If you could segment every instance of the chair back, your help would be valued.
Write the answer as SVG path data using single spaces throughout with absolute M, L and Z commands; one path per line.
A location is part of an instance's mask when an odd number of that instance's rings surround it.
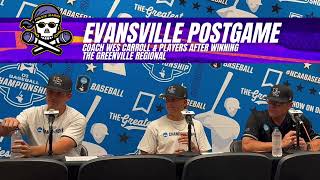
M 80 146 L 80 156 L 88 156 L 88 152 L 87 148 L 83 145 L 82 144 L 78 146 Z
M 314 180 L 319 179 L 320 166 L 319 163 L 320 158 L 320 154 L 319 152 L 313 153 L 315 152 L 303 152 L 305 153 L 300 153 L 288 155 L 284 157 L 279 161 L 276 172 L 275 179 L 276 180 Z
M 189 159 L 186 163 L 184 167 L 183 173 L 182 180 L 270 180 L 271 176 L 271 161 L 265 156 L 260 154 L 250 153 L 223 153 L 221 154 L 217 154 L 201 156 L 196 157 Z
M 78 180 L 100 180 L 113 179 L 130 180 L 134 179 L 141 180 L 175 180 L 176 176 L 176 167 L 173 161 L 169 158 L 152 155 L 136 155 L 132 156 L 121 156 L 105 157 L 89 161 L 81 166 L 79 171 Z
M 242 152 L 242 141 L 240 140 L 237 140 L 233 141 L 230 145 L 230 152 Z
M 68 180 L 68 170 L 65 164 L 56 160 L 48 159 L 29 158 L 25 159 L 21 158 L 23 159 L 0 159 L 0 171 L 1 179 L 20 180 L 33 180 L 37 179 L 42 180 Z

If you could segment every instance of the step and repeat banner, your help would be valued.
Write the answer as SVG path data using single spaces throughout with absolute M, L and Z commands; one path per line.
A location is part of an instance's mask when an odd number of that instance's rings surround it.
M 229 63 L 198 64 L 194 63 L 124 64 L 111 64 L 107 63 L 101 64 L 88 63 L 78 64 L 38 64 L 18 63 L 16 64 L 1 64 L 0 71 L 0 90 L 1 118 L 15 116 L 24 109 L 36 105 L 41 105 L 45 103 L 45 86 L 50 75 L 60 72 L 71 76 L 74 83 L 73 88 L 73 96 L 68 104 L 83 113 L 88 119 L 84 145 L 89 149 L 89 153 L 106 153 L 116 155 L 135 153 L 138 144 L 148 124 L 152 121 L 166 114 L 165 101 L 158 96 L 171 84 L 181 84 L 187 88 L 189 92 L 188 102 L 189 108 L 197 114 L 195 118 L 202 122 L 208 137 L 215 151 L 228 151 L 229 145 L 233 140 L 241 138 L 247 119 L 251 111 L 267 109 L 265 98 L 270 91 L 270 87 L 275 84 L 287 84 L 294 90 L 294 108 L 301 109 L 312 122 L 316 131 L 320 133 L 320 108 L 319 101 L 320 65 L 307 63 L 291 64 L 251 64 Z M 0 142 L 2 156 L 9 151 L 10 137 L 4 137 Z
M 241 138 L 247 119 L 252 111 L 267 109 L 265 98 L 274 84 L 287 84 L 294 90 L 294 108 L 302 110 L 311 121 L 316 131 L 320 133 L 320 124 L 319 120 L 320 108 L 319 102 L 320 64 L 315 64 L 319 59 L 319 37 L 317 33 L 317 17 L 320 17 L 320 1 L 314 0 L 170 0 L 76 0 L 44 1 L 0 0 L 0 18 L 25 18 L 32 21 L 31 15 L 33 11 L 39 4 L 48 3 L 55 5 L 59 10 L 66 22 L 72 22 L 71 18 L 188 18 L 228 18 L 232 17 L 251 18 L 313 18 L 309 26 L 303 30 L 309 32 L 312 37 L 303 33 L 286 36 L 289 42 L 298 36 L 314 40 L 312 44 L 297 40 L 284 47 L 263 46 L 254 49 L 246 44 L 242 45 L 245 53 L 236 57 L 240 59 L 233 59 L 235 55 L 224 56 L 224 60 L 233 61 L 251 59 L 250 51 L 260 52 L 259 56 L 254 56 L 255 60 L 262 59 L 272 61 L 280 58 L 269 57 L 268 54 L 277 53 L 283 55 L 281 60 L 300 63 L 275 64 L 237 63 L 213 63 L 214 56 L 210 53 L 200 57 L 210 59 L 211 63 L 196 63 L 198 55 L 183 53 L 179 56 L 191 61 L 183 63 L 112 63 L 83 61 L 82 63 L 69 63 L 78 55 L 71 48 L 79 46 L 81 51 L 84 33 L 81 28 L 85 29 L 85 25 L 80 28 L 71 24 L 64 24 L 64 29 L 69 29 L 76 33 L 70 46 L 62 48 L 65 54 L 59 56 L 53 53 L 46 52 L 38 56 L 31 54 L 45 51 L 43 46 L 31 47 L 18 41 L 24 30 L 18 26 L 22 19 L 16 20 L 0 19 L 7 24 L 0 28 L 0 58 L 4 63 L 0 63 L 0 119 L 7 117 L 14 117 L 26 108 L 39 105 L 45 104 L 45 86 L 48 81 L 48 77 L 56 73 L 63 73 L 69 75 L 73 81 L 73 96 L 68 105 L 75 108 L 85 115 L 88 121 L 85 137 L 83 144 L 89 151 L 89 155 L 102 154 L 121 155 L 137 153 L 137 146 L 148 124 L 166 113 L 165 102 L 158 97 L 169 85 L 180 84 L 187 87 L 189 93 L 188 102 L 189 110 L 196 112 L 196 118 L 203 123 L 207 135 L 214 151 L 229 151 L 229 145 L 233 140 Z M 0 137 L 0 157 L 10 157 L 10 137 Z M 55 48 L 55 44 L 47 43 L 47 47 L 59 54 L 59 48 Z M 51 62 L 43 63 L 42 57 L 50 57 Z M 290 23 L 292 27 L 299 28 L 299 24 Z M 56 64 L 55 58 L 63 59 Z M 18 49 L 27 49 L 24 53 Z M 63 36 L 64 41 L 68 34 Z M 28 26 L 28 22 L 23 25 Z

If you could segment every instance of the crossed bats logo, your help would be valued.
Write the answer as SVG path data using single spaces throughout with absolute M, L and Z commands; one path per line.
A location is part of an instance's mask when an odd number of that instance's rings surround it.
M 31 19 L 23 19 L 20 23 L 20 27 L 26 29 L 22 34 L 20 39 L 25 43 L 31 45 L 36 45 L 32 50 L 33 55 L 37 55 L 42 53 L 48 51 L 57 55 L 61 55 L 63 51 L 60 47 L 60 45 L 65 45 L 69 44 L 72 40 L 72 36 L 73 36 L 71 32 L 67 30 L 62 30 L 61 24 L 62 20 L 62 16 L 58 8 L 53 5 L 49 4 L 43 4 L 38 6 L 33 10 Z

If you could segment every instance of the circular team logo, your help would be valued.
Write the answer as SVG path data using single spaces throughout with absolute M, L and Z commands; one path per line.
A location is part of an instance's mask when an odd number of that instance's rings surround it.
M 62 55 L 62 50 L 59 45 L 66 45 L 72 42 L 72 36 L 73 36 L 71 32 L 67 30 L 62 30 L 62 17 L 61 13 L 59 9 L 53 5 L 49 4 L 43 4 L 38 6 L 33 10 L 31 19 L 23 19 L 20 24 L 20 27 L 27 29 L 21 34 L 21 39 L 24 43 L 35 46 L 32 50 L 33 55 L 37 55 L 47 51 L 57 55 Z
M 32 106 L 34 102 L 41 101 L 45 99 L 46 90 L 45 85 L 46 87 L 48 81 L 48 77 L 42 72 L 37 68 L 37 64 L 33 63 L 19 63 L 17 64 L 13 64 L 4 66 L 0 68 L 0 92 L 3 96 L 4 100 L 13 106 L 18 107 L 28 107 Z

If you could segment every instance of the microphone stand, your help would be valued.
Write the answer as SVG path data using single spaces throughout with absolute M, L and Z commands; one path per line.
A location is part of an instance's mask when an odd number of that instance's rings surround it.
M 200 155 L 200 153 L 198 152 L 192 152 L 191 140 L 192 134 L 191 130 L 193 125 L 192 116 L 190 115 L 186 115 L 185 117 L 186 119 L 187 124 L 188 122 L 188 134 L 187 132 L 188 136 L 188 151 L 184 152 L 179 155 L 184 156 L 191 157 L 193 156 Z
M 296 127 L 296 134 L 297 144 L 293 146 L 293 148 L 287 150 L 288 153 L 292 153 L 303 152 L 300 148 L 299 137 L 300 139 L 300 126 L 301 128 L 300 124 L 304 122 L 298 117 L 300 116 L 295 115 L 297 116 L 292 115 L 291 117 L 295 123 Z
M 300 131 L 300 122 L 297 118 L 296 121 L 296 134 L 297 144 L 295 148 L 297 148 L 295 149 L 299 151 L 300 149 L 299 139 Z
M 48 117 L 49 123 L 49 138 L 48 136 L 49 145 L 48 156 L 52 156 L 53 154 L 52 146 L 53 138 L 53 126 L 52 128 L 55 117 L 55 115 L 51 114 L 53 115 L 49 115 Z

